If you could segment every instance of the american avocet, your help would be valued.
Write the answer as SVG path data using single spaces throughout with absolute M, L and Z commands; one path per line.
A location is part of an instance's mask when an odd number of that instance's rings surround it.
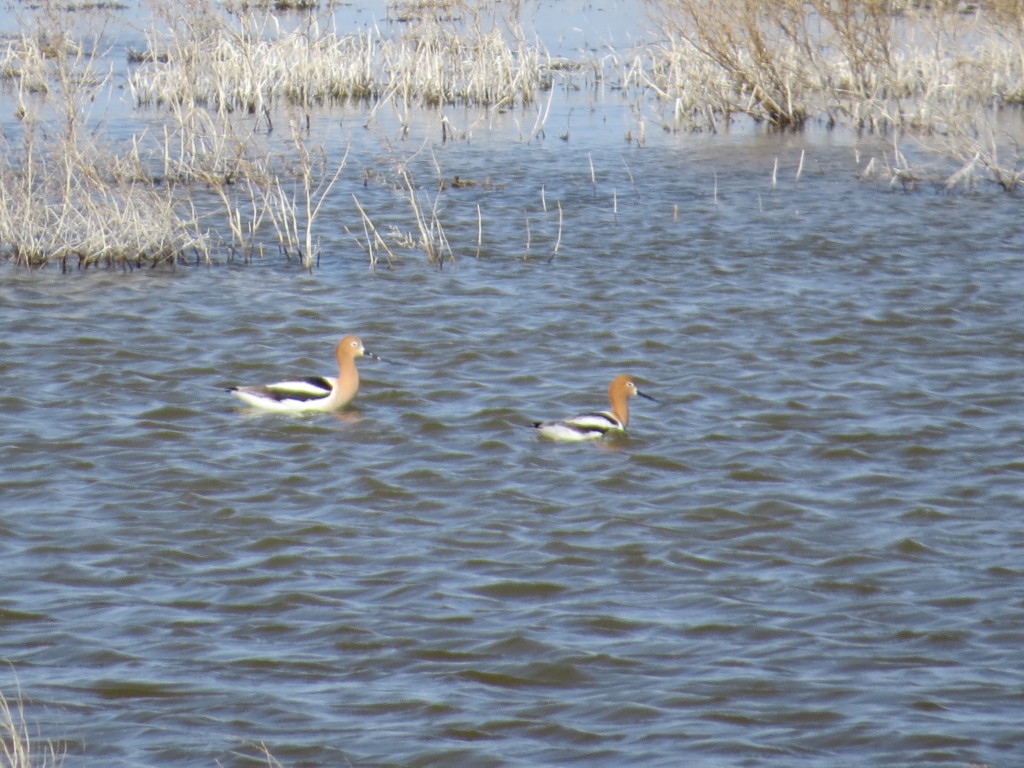
M 655 399 L 639 391 L 632 377 L 623 374 L 614 378 L 607 389 L 611 407 L 611 411 L 587 413 L 557 421 L 537 422 L 533 424 L 541 436 L 558 440 L 582 440 L 599 438 L 611 432 L 624 432 L 629 420 L 628 398 L 638 395 L 652 401 Z
M 359 377 L 354 358 L 365 356 L 381 359 L 366 350 L 361 340 L 356 335 L 347 335 L 336 346 L 336 356 L 339 372 L 337 377 L 315 376 L 293 381 L 285 381 L 261 386 L 233 387 L 227 390 L 249 405 L 266 410 L 285 412 L 318 411 L 334 411 L 348 404 L 355 396 L 359 387 Z

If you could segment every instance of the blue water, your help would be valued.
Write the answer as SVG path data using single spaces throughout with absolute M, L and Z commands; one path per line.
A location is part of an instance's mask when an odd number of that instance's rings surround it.
M 554 105 L 545 137 L 519 136 L 513 112 L 461 140 L 440 144 L 430 115 L 405 143 L 393 121 L 362 129 L 356 108 L 324 121 L 353 153 L 317 224 L 321 261 L 312 272 L 271 252 L 250 263 L 118 271 L 2 270 L 0 442 L 0 692 L 22 699 L 32 737 L 66 745 L 66 766 L 265 766 L 261 743 L 282 766 L 1007 766 L 1022 763 L 1024 508 L 1024 236 L 1017 197 L 984 187 L 957 195 L 925 184 L 911 193 L 857 177 L 887 142 L 816 130 L 797 135 L 649 133 L 644 147 L 625 141 L 630 105 L 579 96 Z M 362 392 L 343 413 L 296 417 L 252 414 L 225 387 L 331 371 L 333 344 L 352 331 L 385 361 L 361 360 Z M 628 438 L 575 446 L 538 441 L 528 423 L 604 406 L 608 380 L 630 372 L 658 402 L 634 400 Z M 447 232 L 452 259 L 431 265 L 421 249 L 396 245 L 397 263 L 371 271 L 353 194 L 383 231 L 416 229 L 395 165 L 403 162 Z M 478 186 L 437 190 L 457 175 Z

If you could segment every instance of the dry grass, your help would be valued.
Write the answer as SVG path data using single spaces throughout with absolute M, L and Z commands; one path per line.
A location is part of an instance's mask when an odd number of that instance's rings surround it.
M 65 270 L 71 267 L 85 268 L 98 265 L 131 268 L 188 260 L 190 253 L 197 259 L 207 259 L 206 243 L 192 224 L 179 216 L 177 203 L 147 187 L 106 188 L 77 184 L 69 190 L 34 186 L 30 178 L 23 175 L 13 183 L 0 186 L 0 205 L 3 209 L 0 225 L 0 237 L 11 260 L 20 266 L 39 267 L 57 261 Z
M 206 246 L 194 219 L 168 188 L 155 184 L 132 163 L 132 156 L 106 148 L 96 134 L 99 128 L 89 111 L 109 86 L 109 73 L 98 70 L 89 46 L 66 43 L 55 49 L 48 40 L 69 38 L 58 29 L 50 38 L 25 34 L 8 44 L 2 68 L 15 91 L 22 132 L 15 142 L 4 136 L 0 161 L 0 237 L 5 255 L 19 265 L 40 266 L 53 262 L 85 268 L 94 265 L 141 265 L 204 257 Z
M 273 16 L 244 15 L 238 24 L 201 0 L 196 0 L 169 15 L 165 28 L 150 34 L 149 51 L 139 56 L 145 60 L 133 72 L 128 84 L 137 105 L 203 107 L 222 112 L 240 112 L 268 118 L 279 100 L 305 107 L 373 96 L 377 87 L 367 56 L 376 48 L 373 34 L 342 38 L 320 28 L 316 17 L 308 17 L 296 30 L 283 31 Z
M 40 743 L 33 739 L 24 718 L 24 703 L 20 695 L 13 702 L 0 693 L 0 764 L 5 768 L 55 768 L 63 764 L 65 753 L 62 745 L 46 742 Z
M 551 87 L 547 55 L 536 45 L 530 43 L 517 25 L 511 27 L 511 40 L 502 30 L 475 23 L 464 29 L 429 16 L 397 40 L 387 41 L 380 46 L 380 68 L 383 93 L 405 102 L 417 99 L 427 106 L 460 103 L 497 107 L 533 102 L 538 91 Z
M 438 192 L 431 199 L 417 186 L 408 170 L 400 167 L 397 172 L 398 179 L 396 189 L 404 191 L 405 196 L 415 229 L 406 231 L 394 225 L 383 233 L 361 202 L 353 194 L 353 200 L 362 220 L 363 240 L 350 231 L 359 246 L 367 252 L 372 270 L 379 265 L 382 252 L 386 260 L 386 265 L 390 268 L 398 263 L 397 249 L 423 251 L 429 264 L 440 267 L 447 263 L 454 263 L 455 257 L 446 232 L 441 220 L 442 193 Z M 482 220 L 478 217 L 478 251 L 482 228 Z M 394 211 L 389 211 L 389 217 L 395 219 Z
M 96 46 L 72 43 L 70 34 L 51 20 L 63 18 L 51 8 L 44 9 L 50 33 L 24 33 L 0 51 L 0 76 L 7 80 L 19 105 L 20 133 L 0 138 L 0 238 L 4 256 L 20 266 L 38 267 L 57 262 L 65 269 L 98 265 L 128 268 L 171 263 L 210 263 L 217 257 L 252 259 L 263 255 L 268 246 L 312 269 L 320 254 L 314 226 L 326 197 L 343 170 L 347 156 L 329 161 L 321 147 L 307 143 L 308 115 L 290 111 L 274 113 L 287 122 L 289 139 L 272 144 L 257 123 L 194 104 L 169 103 L 157 128 L 134 135 L 126 146 L 107 147 L 102 138 L 103 125 L 90 111 L 111 96 L 111 73 L 99 70 Z M 196 29 L 214 26 L 194 19 Z M 197 201 L 206 214 L 196 213 Z
M 279 102 L 305 108 L 353 100 L 389 100 L 426 106 L 461 103 L 489 106 L 532 102 L 538 90 L 551 86 L 547 57 L 538 45 L 529 43 L 518 25 L 510 22 L 500 26 L 485 21 L 480 15 L 421 13 L 394 39 L 383 37 L 374 28 L 357 35 L 341 36 L 323 26 L 315 16 L 308 16 L 294 28 L 284 30 L 274 16 L 243 13 L 233 19 L 205 0 L 186 0 L 165 6 L 161 29 L 150 34 L 149 50 L 135 55 L 140 63 L 128 83 L 137 105 L 198 105 L 221 111 L 239 111 L 268 117 Z
M 602 77 L 615 66 L 638 123 L 626 139 L 644 147 L 649 121 L 669 130 L 717 130 L 742 117 L 780 128 L 799 128 L 811 123 L 884 133 L 893 138 L 893 153 L 864 170 L 892 183 L 912 186 L 925 177 L 908 168 L 898 143 L 912 140 L 948 162 L 942 182 L 950 189 L 970 189 L 983 179 L 1013 191 L 1024 182 L 1024 155 L 992 118 L 997 111 L 1024 105 L 1024 0 L 993 0 L 964 13 L 947 4 L 904 4 L 887 0 L 646 0 L 661 31 L 658 44 L 572 66 L 552 59 L 516 22 L 517 4 L 443 0 L 392 3 L 397 33 L 385 38 L 377 28 L 341 37 L 313 13 L 280 22 L 265 6 L 204 0 L 160 0 L 155 6 L 160 20 L 142 52 L 132 52 L 126 90 L 135 108 L 147 108 L 151 126 L 117 147 L 105 146 L 101 109 L 115 94 L 110 69 L 96 43 L 74 33 L 67 7 L 45 0 L 21 34 L 0 44 L 0 77 L 14 97 L 19 127 L 0 138 L 0 241 L 5 256 L 19 265 L 122 266 L 260 258 L 271 248 L 311 269 L 319 258 L 318 220 L 347 163 L 310 141 L 312 111 L 355 100 L 365 105 L 368 124 L 388 108 L 406 132 L 417 113 L 437 118 L 442 142 L 465 137 L 497 111 L 530 104 L 537 114 L 532 129 L 520 128 L 520 139 L 542 138 L 555 93 L 553 77 Z M 409 244 L 438 266 L 454 258 L 441 217 L 441 196 L 428 197 L 403 170 L 392 185 L 406 199 L 413 227 L 399 237 L 379 230 L 368 205 L 352 200 L 372 267 Z M 481 251 L 484 212 L 477 210 L 476 250 Z M 451 105 L 482 107 L 475 113 L 450 109 Z

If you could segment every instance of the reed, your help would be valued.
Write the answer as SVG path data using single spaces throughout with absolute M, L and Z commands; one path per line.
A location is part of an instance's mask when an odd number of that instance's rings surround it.
M 381 110 L 392 109 L 407 132 L 418 110 L 438 119 L 441 141 L 467 139 L 486 117 L 464 119 L 452 105 L 480 106 L 484 115 L 516 105 L 533 109 L 519 129 L 528 141 L 542 138 L 553 107 L 555 78 L 589 71 L 596 82 L 612 68 L 630 97 L 636 126 L 626 137 L 638 147 L 646 146 L 649 119 L 671 130 L 716 130 L 743 116 L 780 128 L 799 128 L 814 120 L 893 136 L 893 150 L 864 167 L 862 178 L 911 188 L 925 181 L 962 191 L 984 180 L 1008 191 L 1024 187 L 1024 154 L 992 121 L 992 111 L 1024 105 L 1024 10 L 1020 0 L 990 0 L 965 13 L 952 13 L 947 4 L 905 4 L 882 0 L 646 0 L 663 33 L 657 43 L 583 64 L 556 62 L 515 21 L 515 5 L 450 0 L 391 4 L 402 25 L 392 38 L 373 28 L 344 37 L 316 14 L 280 21 L 267 1 L 157 0 L 158 23 L 148 35 L 146 50 L 134 53 L 126 89 L 136 109 L 150 110 L 151 126 L 117 148 L 103 145 L 103 123 L 93 115 L 115 90 L 97 41 L 76 39 L 67 9 L 55 0 L 43 0 L 36 19 L 0 45 L 0 76 L 16 103 L 17 128 L 0 137 L 0 241 L 3 255 L 20 265 L 60 264 L 63 268 L 211 262 L 223 251 L 249 259 L 273 248 L 311 270 L 321 256 L 317 224 L 347 164 L 309 140 L 312 110 L 354 100 L 362 101 L 370 123 Z M 403 168 L 394 183 L 415 223 L 410 236 L 379 229 L 359 200 L 352 196 L 371 266 L 394 263 L 396 250 L 409 242 L 437 266 L 455 259 L 441 217 L 442 196 L 426 197 Z M 898 143 L 911 143 L 945 159 L 945 172 L 928 174 L 910 166 Z M 482 251 L 483 210 L 477 205 L 476 254 Z M 560 249 L 563 212 L 558 202 L 558 231 L 553 253 Z M 588 155 L 590 183 L 597 196 L 595 161 Z M 629 165 L 625 165 L 633 196 L 640 195 Z M 612 189 L 612 214 L 618 215 L 618 192 Z M 534 246 L 527 217 L 526 251 Z M 794 183 L 806 169 L 802 153 Z M 544 188 L 540 202 L 545 215 L 549 208 Z
M 408 200 L 414 216 L 419 235 L 418 245 L 426 252 L 429 264 L 441 266 L 446 259 L 454 264 L 454 255 L 444 229 L 438 216 L 440 195 L 436 195 L 431 206 L 429 220 L 419 203 L 417 191 L 408 172 L 403 170 L 402 175 L 408 194 Z
M 561 244 L 563 227 L 563 211 L 561 201 L 557 201 L 558 215 L 558 224 L 556 241 L 552 250 L 551 257 L 549 260 L 553 260 L 558 253 Z
M 0 138 L 4 152 L 0 162 L 0 238 L 6 256 L 19 265 L 40 266 L 55 262 L 66 268 L 98 265 L 130 267 L 194 261 L 212 263 L 215 253 L 240 254 L 247 260 L 274 243 L 281 253 L 311 269 L 320 255 L 315 224 L 345 165 L 348 152 L 334 165 L 321 147 L 308 142 L 309 115 L 301 108 L 271 110 L 269 102 L 249 99 L 249 111 L 242 115 L 184 99 L 168 101 L 155 126 L 129 138 L 127 147 L 105 147 L 100 139 L 102 126 L 88 112 L 111 89 L 110 74 L 99 69 L 96 45 L 70 43 L 71 35 L 52 19 L 68 21 L 50 5 L 41 10 L 51 27 L 47 35 L 27 33 L 9 42 L 0 54 L 0 74 L 9 80 L 20 104 L 21 136 Z M 188 24 L 195 40 L 217 40 L 225 25 L 223 13 L 198 4 L 194 16 L 179 24 Z M 291 138 L 271 140 L 273 121 L 286 116 Z M 146 62 L 167 61 L 167 53 L 153 50 Z M 209 230 L 202 228 L 219 219 L 222 223 Z M 205 215 L 197 215 L 197 200 Z
M 0 237 L 11 260 L 21 266 L 40 267 L 57 261 L 65 271 L 70 267 L 86 268 L 97 266 L 132 268 L 187 260 L 190 252 L 196 259 L 208 261 L 208 244 L 194 222 L 181 217 L 178 202 L 164 194 L 146 187 L 106 188 L 80 184 L 64 189 L 35 185 L 24 175 L 12 181 L 13 174 L 5 172 L 5 183 L 0 186 Z
M 435 169 L 439 179 L 438 190 L 431 200 L 418 186 L 406 166 L 408 159 L 395 171 L 394 192 L 404 194 L 415 229 L 406 231 L 393 223 L 385 233 L 355 194 L 352 198 L 361 219 L 364 239 L 354 236 L 358 244 L 368 255 L 371 269 L 375 269 L 382 253 L 386 255 L 388 268 L 392 267 L 399 262 L 394 249 L 419 250 L 426 254 L 428 264 L 441 267 L 446 263 L 455 263 L 455 255 L 446 230 L 441 220 L 441 204 L 444 197 L 442 193 L 450 187 L 441 176 L 440 168 Z M 477 225 L 476 254 L 478 258 L 482 248 L 482 210 L 477 205 Z M 476 186 L 476 182 L 455 178 L 452 187 L 457 188 Z
M 127 83 L 136 105 L 166 107 L 177 104 L 259 116 L 269 121 L 278 102 L 306 107 L 340 102 L 350 98 L 367 98 L 376 94 L 375 78 L 368 68 L 376 43 L 373 32 L 345 38 L 323 29 L 315 16 L 307 16 L 297 29 L 283 30 L 274 15 L 245 14 L 236 22 L 204 0 L 186 0 L 165 6 L 164 24 L 159 31 L 150 32 L 147 52 Z
M 256 742 L 246 739 L 238 739 L 239 747 L 231 750 L 231 754 L 241 765 L 262 764 L 269 768 L 284 768 L 283 764 L 274 756 L 264 742 Z M 215 764 L 220 767 L 222 764 L 219 760 Z M 345 764 L 350 765 L 347 760 Z
M 319 241 L 314 242 L 314 224 L 322 209 L 324 202 L 339 178 L 347 162 L 349 150 L 346 148 L 344 155 L 339 161 L 333 175 L 327 176 L 327 156 L 321 151 L 313 154 L 303 139 L 298 126 L 292 123 L 292 138 L 295 156 L 299 162 L 296 182 L 297 196 L 301 212 L 301 228 L 293 216 L 291 229 L 301 235 L 299 255 L 302 259 L 304 267 L 310 270 L 319 259 Z
M 163 7 L 161 29 L 150 33 L 147 52 L 138 55 L 139 64 L 128 83 L 137 106 L 195 105 L 268 117 L 278 102 L 305 107 L 359 100 L 428 106 L 461 103 L 488 106 L 531 103 L 539 90 L 550 88 L 553 77 L 547 54 L 510 19 L 501 25 L 490 23 L 479 14 L 420 13 L 397 38 L 383 38 L 375 28 L 356 35 L 341 36 L 323 27 L 315 15 L 307 16 L 295 29 L 283 29 L 274 16 L 241 10 L 233 21 L 208 0 L 169 0 Z M 446 8 L 471 9 L 467 4 L 445 4 Z
M 380 233 L 360 202 L 354 194 L 353 201 L 361 217 L 366 241 L 360 244 L 366 249 L 369 259 L 370 270 L 375 270 L 379 262 L 378 252 L 382 250 L 386 255 L 388 268 L 392 269 L 397 262 L 397 258 L 385 239 Z
M 477 231 L 476 254 L 476 258 L 479 259 L 482 251 L 483 229 L 483 225 L 482 210 L 479 202 L 476 206 L 477 218 Z
M 151 160 L 142 160 L 143 165 L 153 165 L 155 173 L 167 181 L 182 185 L 231 186 L 247 182 L 266 184 L 273 180 L 281 161 L 267 140 L 252 126 L 233 119 L 228 115 L 189 105 L 173 105 L 164 116 L 159 137 L 145 143 L 141 136 L 138 141 L 140 154 L 144 153 L 143 144 L 147 144 Z

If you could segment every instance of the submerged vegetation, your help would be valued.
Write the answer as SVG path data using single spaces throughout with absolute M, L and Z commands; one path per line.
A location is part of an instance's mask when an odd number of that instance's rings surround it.
M 346 229 L 375 264 L 396 262 L 398 249 L 418 248 L 436 265 L 455 258 L 439 214 L 438 196 L 429 201 L 401 158 L 387 174 L 363 170 L 350 180 L 361 187 L 378 180 L 405 202 L 409 234 L 379 224 L 361 196 L 337 189 L 349 159 L 310 128 L 316 118 L 341 105 L 360 105 L 368 127 L 386 111 L 407 136 L 415 120 L 435 120 L 442 142 L 469 137 L 450 119 L 453 106 L 486 114 L 532 110 L 527 138 L 541 137 L 556 89 L 612 86 L 637 105 L 637 142 L 642 144 L 647 114 L 668 131 L 721 131 L 741 119 L 787 130 L 840 127 L 892 137 L 892 158 L 869 162 L 862 175 L 908 186 L 918 179 L 899 146 L 912 140 L 948 162 L 942 184 L 961 190 L 988 180 L 1011 192 L 1023 182 L 1024 165 L 1014 137 L 996 127 L 999 114 L 1024 105 L 1024 1 L 996 0 L 979 4 L 921 4 L 900 0 L 636 0 L 649 11 L 655 41 L 626 52 L 581 53 L 578 61 L 555 60 L 519 25 L 518 5 L 466 0 L 392 2 L 389 25 L 342 36 L 307 3 L 214 3 L 207 0 L 158 0 L 144 50 L 119 53 L 100 44 L 105 35 L 77 32 L 81 8 L 50 2 L 38 6 L 20 33 L 0 45 L 0 74 L 21 129 L 0 138 L 0 248 L 7 259 L 25 266 L 135 266 L 258 258 L 273 250 L 312 269 L 320 252 L 318 220 L 328 202 L 345 207 Z M 144 129 L 115 143 L 104 123 L 103 105 L 122 98 Z M 483 216 L 477 204 L 476 250 L 479 254 Z

